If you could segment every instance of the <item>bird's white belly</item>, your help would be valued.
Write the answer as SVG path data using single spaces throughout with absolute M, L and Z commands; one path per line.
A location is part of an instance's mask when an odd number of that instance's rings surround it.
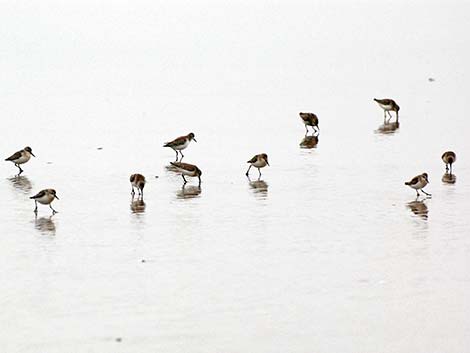
M 252 167 L 253 166 L 257 168 L 262 168 L 266 166 L 268 164 L 263 160 L 257 160 L 256 162 L 252 163 Z
M 186 148 L 189 144 L 189 141 L 187 141 L 183 144 L 179 145 L 173 147 L 174 150 L 182 150 Z
M 193 171 L 189 171 L 182 169 L 180 169 L 181 173 L 184 175 L 193 177 L 195 176 L 195 172 Z
M 14 163 L 19 164 L 23 164 L 29 161 L 30 159 L 30 155 L 28 154 L 24 155 L 23 155 L 19 158 L 15 160 L 14 159 Z
M 426 182 L 421 180 L 417 183 L 409 186 L 411 187 L 418 190 L 424 188 L 427 184 Z
M 42 204 L 49 204 L 53 201 L 54 197 L 49 195 L 45 195 L 40 198 L 35 199 L 35 201 L 36 201 Z

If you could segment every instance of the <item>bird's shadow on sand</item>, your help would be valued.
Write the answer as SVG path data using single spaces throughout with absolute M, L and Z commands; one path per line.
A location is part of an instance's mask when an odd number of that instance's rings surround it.
M 132 213 L 139 214 L 144 213 L 146 208 L 146 205 L 142 197 L 132 197 L 130 205 L 130 210 L 131 208 Z
M 309 149 L 316 148 L 318 144 L 319 140 L 318 134 L 314 134 L 312 135 L 305 135 L 302 139 L 299 144 L 300 148 L 305 149 Z
M 442 176 L 442 182 L 446 184 L 455 184 L 457 179 L 456 175 L 455 174 L 451 174 L 447 172 Z
M 421 199 L 418 196 L 416 199 L 412 201 L 407 203 L 407 207 L 417 216 L 423 219 L 423 220 L 427 220 L 428 218 L 428 208 L 426 204 L 425 203 L 426 200 L 430 199 L 430 197 L 426 197 Z
M 199 186 L 183 185 L 176 193 L 176 198 L 179 199 L 190 199 L 199 197 L 202 191 L 201 187 Z
M 34 222 L 35 226 L 35 227 L 41 234 L 50 235 L 55 235 L 56 231 L 56 226 L 53 220 L 53 215 L 46 217 L 40 217 L 38 218 L 36 214 Z
M 375 132 L 375 133 L 387 135 L 396 133 L 398 130 L 400 125 L 399 122 L 388 122 L 390 123 L 386 123 L 379 125 L 379 126 Z
M 32 188 L 32 184 L 28 177 L 19 175 L 15 175 L 14 177 L 8 178 L 9 182 L 11 183 L 13 187 L 23 192 L 24 193 L 28 194 L 31 192 Z

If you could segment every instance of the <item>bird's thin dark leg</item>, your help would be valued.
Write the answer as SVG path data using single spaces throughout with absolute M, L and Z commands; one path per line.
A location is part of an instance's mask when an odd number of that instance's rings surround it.
M 181 157 L 180 161 L 183 161 L 181 160 L 185 157 L 184 156 L 181 150 L 179 151 L 181 155 Z
M 134 188 L 132 185 L 131 191 L 131 195 L 134 196 L 135 194 Z
M 425 194 L 429 196 L 430 196 L 432 195 L 428 193 L 422 189 L 420 190 Z
M 17 175 L 21 175 L 23 172 L 23 171 L 19 164 L 15 164 L 15 166 L 17 166 L 19 170 L 19 174 Z
M 450 175 L 452 175 L 452 162 L 450 165 Z
M 250 168 L 251 170 L 252 165 L 250 165 L 246 173 L 246 176 L 250 175 L 249 174 Z
M 419 193 L 417 189 L 416 188 L 417 197 L 419 197 Z
M 386 122 L 386 110 L 384 110 L 384 125 Z
M 182 177 L 184 181 L 184 185 L 185 183 L 186 185 L 187 181 L 184 175 L 182 173 Z
M 399 117 L 398 110 L 396 113 L 396 123 L 398 123 Z
M 387 123 L 389 123 L 392 117 L 392 116 L 390 112 L 391 111 L 387 111 L 387 112 L 389 116 L 388 121 L 387 119 Z
M 259 174 L 259 178 L 261 178 L 261 174 L 262 176 L 260 169 L 261 168 L 258 168 Z
M 37 213 L 38 211 L 37 202 L 35 199 L 35 207 L 34 212 Z
M 57 211 L 53 209 L 51 204 L 49 204 L 49 206 L 53 212 L 53 214 L 58 213 Z
M 178 160 L 178 152 L 179 151 L 175 150 L 176 154 L 176 163 Z
M 306 132 L 306 136 L 308 133 L 308 127 L 309 126 L 305 125 Z
M 201 178 L 202 177 L 198 176 L 199 182 L 199 188 L 201 185 Z
M 446 162 L 445 168 L 446 166 L 446 172 L 450 171 L 449 170 L 449 166 Z

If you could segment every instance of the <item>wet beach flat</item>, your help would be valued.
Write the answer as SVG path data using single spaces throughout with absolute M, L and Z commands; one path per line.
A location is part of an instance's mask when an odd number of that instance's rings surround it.
M 470 344 L 470 218 L 470 149 L 467 104 L 470 88 L 469 5 L 464 2 L 444 3 L 371 2 L 226 2 L 162 3 L 149 1 L 133 4 L 106 2 L 34 3 L 0 3 L 2 28 L 1 135 L 0 149 L 3 159 L 29 145 L 37 156 L 24 164 L 21 176 L 11 162 L 0 163 L 0 274 L 3 284 L 0 293 L 0 352 L 290 352 L 402 353 L 465 352 Z M 184 150 L 183 162 L 195 164 L 202 170 L 200 189 L 197 176 L 186 183 L 171 164 L 176 153 L 162 144 L 192 131 L 198 139 Z M 393 97 L 400 105 L 400 122 L 383 123 L 383 111 L 372 98 Z M 425 171 L 429 176 L 430 198 L 420 197 L 403 182 Z M 57 190 L 53 217 L 48 207 L 40 204 L 35 217 L 33 195 L 48 187 Z M 314 112 L 319 118 L 320 133 L 307 136 L 298 112 Z M 140 172 L 146 179 L 143 200 L 132 199 L 129 175 Z M 269 165 L 246 176 L 247 160 L 260 153 L 269 154 Z M 458 158 L 450 178 L 440 157 L 445 150 L 456 151 Z

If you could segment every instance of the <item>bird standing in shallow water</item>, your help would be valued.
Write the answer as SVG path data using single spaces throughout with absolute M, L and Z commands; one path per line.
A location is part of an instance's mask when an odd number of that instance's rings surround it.
M 452 151 L 447 151 L 441 157 L 446 166 L 446 172 L 450 170 L 450 174 L 452 174 L 452 166 L 453 164 L 456 160 L 456 154 Z
M 192 140 L 196 141 L 194 133 L 190 132 L 188 135 L 179 137 L 170 142 L 165 143 L 163 147 L 169 147 L 173 149 L 176 153 L 176 162 L 178 162 L 178 150 L 181 155 L 181 161 L 184 157 L 184 156 L 181 151 L 187 147 Z
M 198 177 L 199 181 L 199 187 L 201 184 L 201 178 L 202 172 L 196 165 L 188 164 L 190 163 L 176 162 L 170 162 L 170 164 L 176 168 L 181 174 L 184 181 L 183 187 L 187 182 L 185 176 L 196 177 Z
M 429 183 L 428 179 L 428 175 L 427 173 L 423 173 L 420 175 L 416 176 L 409 181 L 410 182 L 405 182 L 405 185 L 409 186 L 414 189 L 416 190 L 417 196 L 419 196 L 419 194 L 418 190 L 420 190 L 425 194 L 429 196 L 431 196 L 432 195 L 428 193 L 423 190 L 424 187 Z
M 32 151 L 31 147 L 25 147 L 24 149 L 17 152 L 12 155 L 6 159 L 5 160 L 5 161 L 12 161 L 19 170 L 19 174 L 17 175 L 21 175 L 21 173 L 23 173 L 22 167 L 21 169 L 20 164 L 24 164 L 30 160 L 31 156 L 35 157 L 35 156 Z
M 319 120 L 317 116 L 313 113 L 306 113 L 300 112 L 299 115 L 305 125 L 306 131 L 306 135 L 308 132 L 308 126 L 311 126 L 314 130 L 314 132 L 318 132 L 319 130 L 319 125 L 318 127 L 319 121 Z
M 44 205 L 49 205 L 54 214 L 58 212 L 52 208 L 51 204 L 54 199 L 59 199 L 56 194 L 56 191 L 53 189 L 44 189 L 34 196 L 30 197 L 31 200 L 32 198 L 35 202 L 35 208 L 34 212 L 37 213 L 38 210 L 37 205 L 38 202 Z
M 387 122 L 388 123 L 392 117 L 390 111 L 394 111 L 396 114 L 396 122 L 398 122 L 398 113 L 400 109 L 398 105 L 394 100 L 390 99 L 375 99 L 374 97 L 374 99 L 384 111 L 384 123 Z M 386 114 L 388 114 L 390 118 L 386 121 Z
M 264 154 L 259 154 L 254 156 L 253 158 L 246 162 L 250 164 L 250 165 L 246 173 L 246 176 L 249 176 L 249 172 L 252 166 L 258 169 L 259 173 L 259 179 L 261 176 L 260 168 L 264 168 L 267 164 L 269 166 L 268 158 L 267 154 L 263 153 Z
M 130 180 L 132 187 L 131 193 L 133 197 L 135 194 L 134 187 L 137 188 L 139 196 L 141 196 L 143 199 L 143 190 L 146 183 L 145 177 L 143 175 L 136 173 L 137 174 L 133 174 L 130 176 Z

